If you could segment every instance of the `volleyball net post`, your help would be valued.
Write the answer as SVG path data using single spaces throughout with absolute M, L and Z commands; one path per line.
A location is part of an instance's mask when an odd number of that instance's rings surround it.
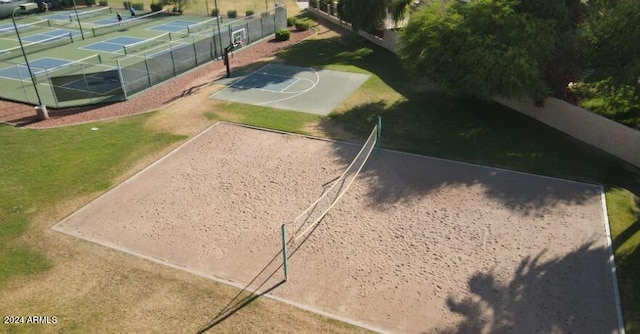
M 283 264 L 284 273 L 284 277 L 285 281 L 288 281 L 288 262 L 287 247 L 286 228 L 286 224 L 283 223 L 281 226 L 282 244 Z
M 363 146 L 350 164 L 346 169 L 320 197 L 291 222 L 282 224 L 281 228 L 283 265 L 285 281 L 289 279 L 289 273 L 287 247 L 286 225 L 289 224 L 293 225 L 293 235 L 289 242 L 293 244 L 299 239 L 304 236 L 314 228 L 341 198 L 361 171 L 374 149 L 378 152 L 381 135 L 381 116 L 378 116 L 377 123 Z

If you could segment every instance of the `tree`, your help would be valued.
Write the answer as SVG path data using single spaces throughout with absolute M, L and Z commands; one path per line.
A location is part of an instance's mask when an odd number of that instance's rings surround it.
M 508 97 L 522 97 L 529 96 L 538 99 L 548 93 L 544 74 L 546 62 L 555 50 L 553 21 L 517 11 L 517 5 L 521 2 L 514 0 L 476 0 L 463 4 L 456 1 L 432 0 L 411 16 L 408 24 L 401 33 L 398 53 L 404 64 L 411 72 L 426 76 L 454 94 L 491 98 L 497 95 Z
M 350 23 L 354 31 L 361 30 L 372 32 L 384 28 L 384 23 L 388 13 L 396 23 L 403 20 L 408 10 L 411 0 L 339 0 L 337 4 L 338 17 L 342 20 Z
M 637 85 L 640 89 L 640 3 L 636 0 L 621 0 L 617 1 L 607 0 L 590 0 L 587 6 L 586 18 L 584 26 L 586 33 L 590 38 L 593 54 L 593 66 L 598 70 L 596 74 L 600 77 L 610 77 L 615 84 Z

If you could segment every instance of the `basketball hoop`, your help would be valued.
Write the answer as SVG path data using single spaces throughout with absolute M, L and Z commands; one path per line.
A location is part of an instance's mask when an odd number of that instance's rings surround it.
M 239 39 L 233 42 L 233 47 L 234 49 L 242 47 L 245 44 L 243 40 Z

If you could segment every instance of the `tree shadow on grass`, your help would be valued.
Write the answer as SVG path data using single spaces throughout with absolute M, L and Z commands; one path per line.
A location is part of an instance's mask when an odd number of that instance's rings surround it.
M 469 292 L 473 295 L 460 300 L 451 294 L 447 299 L 449 310 L 465 318 L 455 326 L 442 330 L 442 334 L 465 333 L 611 333 L 618 329 L 617 318 L 610 273 L 603 264 L 607 262 L 608 254 L 606 248 L 594 248 L 590 242 L 563 257 L 544 259 L 544 252 L 540 252 L 537 256 L 524 258 L 509 280 L 505 282 L 493 272 L 476 272 L 468 281 Z
M 388 107 L 382 100 L 359 105 L 344 113 L 331 115 L 325 124 L 330 132 L 330 122 L 361 125 L 356 130 L 364 138 L 373 127 L 379 114 L 383 114 L 381 143 L 383 147 L 388 145 L 398 149 L 452 159 L 482 164 L 487 161 L 496 161 L 508 166 L 534 167 L 550 163 L 566 166 L 568 174 L 574 164 L 567 161 L 570 157 L 559 153 L 557 157 L 549 157 L 544 136 L 551 135 L 544 129 L 539 129 L 540 133 L 525 133 L 524 136 L 532 136 L 532 142 L 526 146 L 519 144 L 525 139 L 515 138 L 516 143 L 501 138 L 496 127 L 500 125 L 483 124 L 481 120 L 491 123 L 491 114 L 455 122 L 453 113 L 442 115 L 425 110 L 418 110 L 407 100 Z M 581 204 L 587 201 L 599 200 L 600 187 L 520 174 L 498 169 L 467 165 L 455 162 L 383 151 L 370 157 L 360 177 L 368 179 L 371 188 L 369 195 L 373 204 L 382 206 L 412 200 L 447 187 L 481 187 L 483 194 L 500 202 L 504 207 L 528 214 L 538 214 L 559 204 Z M 333 149 L 337 156 L 347 165 L 354 159 L 356 151 L 350 146 L 336 144 Z M 443 108 L 448 108 L 447 102 L 453 104 L 457 102 L 444 100 L 437 102 Z M 424 128 L 414 125 L 419 123 L 426 124 Z M 428 108 L 440 108 L 433 104 Z M 578 158 L 591 159 L 585 155 Z

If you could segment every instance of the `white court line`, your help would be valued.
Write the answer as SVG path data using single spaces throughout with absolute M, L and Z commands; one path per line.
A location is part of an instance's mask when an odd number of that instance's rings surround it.
M 605 231 L 605 237 L 608 255 L 608 259 L 607 259 L 612 281 L 612 285 L 614 294 L 614 300 L 616 309 L 618 326 L 618 334 L 625 334 L 625 331 L 620 298 L 617 276 L 617 271 L 612 244 L 611 235 L 608 217 L 605 192 L 603 185 L 600 188 L 603 213 L 603 223 Z
M 313 83 L 312 86 L 305 90 L 303 90 L 298 93 L 294 95 L 275 100 L 265 102 L 261 103 L 255 103 L 255 105 L 264 105 L 281 102 L 290 99 L 294 98 L 303 94 L 309 91 L 317 86 L 320 81 L 319 73 L 314 69 L 310 68 L 316 76 L 316 80 L 315 82 L 311 81 L 313 80 L 307 79 Z
M 301 80 L 300 78 L 295 78 L 297 79 L 292 82 L 292 83 L 288 85 L 284 88 L 279 91 L 279 93 L 285 93 L 284 91 L 288 89 L 290 87 L 297 83 L 297 82 Z

